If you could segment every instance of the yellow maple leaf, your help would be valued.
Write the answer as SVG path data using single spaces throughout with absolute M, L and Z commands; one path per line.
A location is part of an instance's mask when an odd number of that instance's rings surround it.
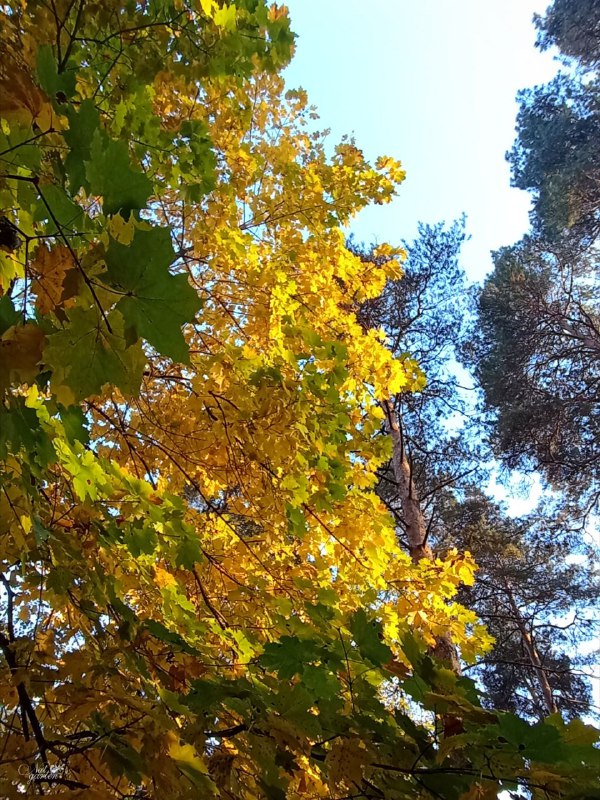
M 161 567 L 155 567 L 155 581 L 157 585 L 161 588 L 166 588 L 177 585 L 177 581 L 175 577 L 169 572 Z
M 174 741 L 169 746 L 168 752 L 170 757 L 182 767 L 186 769 L 190 769 L 201 774 L 208 774 L 208 767 L 202 758 L 198 756 L 193 746 L 189 744 L 182 744 L 178 741 Z
M 62 245 L 57 245 L 50 250 L 43 245 L 37 248 L 34 259 L 30 266 L 36 277 L 31 286 L 36 295 L 36 307 L 42 315 L 53 311 L 56 307 L 64 305 L 65 279 L 68 273 L 75 268 L 72 256 L 68 248 Z

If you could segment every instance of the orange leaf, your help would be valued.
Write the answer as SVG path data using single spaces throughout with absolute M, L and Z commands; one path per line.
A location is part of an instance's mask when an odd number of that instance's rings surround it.
M 49 250 L 44 246 L 39 246 L 36 251 L 36 257 L 30 268 L 38 275 L 33 284 L 33 291 L 37 294 L 36 306 L 40 313 L 46 314 L 52 311 L 57 307 L 64 305 L 65 297 L 65 279 L 68 273 L 74 268 L 73 259 L 67 247 L 63 246 L 57 246 Z

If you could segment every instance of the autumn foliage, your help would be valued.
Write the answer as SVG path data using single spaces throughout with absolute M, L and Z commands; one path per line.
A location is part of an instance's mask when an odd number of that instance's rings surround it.
M 472 583 L 475 565 L 467 552 L 414 563 L 398 543 L 393 521 L 374 492 L 375 470 L 390 457 L 390 439 L 382 435 L 382 400 L 401 391 L 418 391 L 426 379 L 413 359 L 394 359 L 381 332 L 360 326 L 355 310 L 401 274 L 402 252 L 381 244 L 381 264 L 368 263 L 346 249 L 343 227 L 366 204 L 388 202 L 405 176 L 398 162 L 385 156 L 370 164 L 352 140 L 341 141 L 330 154 L 303 91 L 286 91 L 278 71 L 289 59 L 293 45 L 286 9 L 255 1 L 167 0 L 115 4 L 104 0 L 21 1 L 2 6 L 0 174 L 0 391 L 0 560 L 2 568 L 0 796 L 5 797 L 141 798 L 495 797 L 499 787 L 528 784 L 536 796 L 584 797 L 578 789 L 596 785 L 592 728 L 554 718 L 535 726 L 481 709 L 473 684 L 429 657 L 438 636 L 447 635 L 467 662 L 492 644 L 473 614 L 453 601 L 459 585 Z M 461 721 L 455 737 L 440 739 L 435 720 L 448 711 Z M 568 763 L 577 763 L 579 786 L 571 788 Z

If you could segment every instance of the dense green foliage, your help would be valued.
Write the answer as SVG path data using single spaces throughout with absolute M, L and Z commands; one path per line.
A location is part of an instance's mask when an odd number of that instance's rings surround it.
M 600 175 L 597 156 L 600 139 L 600 101 L 597 82 L 568 74 L 559 74 L 551 83 L 523 91 L 519 97 L 521 106 L 517 121 L 517 140 L 510 154 L 514 185 L 519 188 L 532 191 L 534 196 L 533 226 L 536 233 L 554 241 L 567 238 L 583 247 L 591 246 L 599 233 Z
M 498 449 L 510 467 L 535 468 L 542 470 L 554 487 L 578 496 L 583 506 L 595 503 L 598 486 L 598 445 L 600 410 L 598 387 L 600 379 L 600 309 L 595 281 L 595 258 L 593 253 L 573 253 L 566 245 L 544 246 L 536 237 L 527 239 L 496 254 L 494 273 L 487 279 L 479 301 L 480 328 L 474 344 L 472 357 L 489 405 L 497 410 L 495 440 Z
M 557 48 L 564 57 L 576 60 L 583 68 L 596 67 L 600 59 L 600 26 L 597 0 L 555 0 L 543 16 L 536 16 L 535 20 L 539 31 L 538 44 L 543 50 L 553 46 Z
M 598 436 L 600 368 L 600 295 L 598 291 L 598 239 L 600 219 L 600 178 L 597 155 L 600 147 L 600 108 L 598 104 L 597 32 L 600 21 L 600 8 L 597 3 L 558 2 L 538 22 L 542 46 L 558 45 L 567 59 L 568 69 L 550 83 L 522 93 L 515 146 L 509 155 L 515 185 L 533 193 L 532 230 L 522 241 L 495 253 L 495 268 L 483 287 L 479 303 L 480 328 L 474 339 L 471 358 L 485 393 L 486 402 L 496 419 L 493 436 L 497 451 L 509 466 L 539 469 L 557 491 L 566 492 L 584 513 L 596 506 L 600 494 Z

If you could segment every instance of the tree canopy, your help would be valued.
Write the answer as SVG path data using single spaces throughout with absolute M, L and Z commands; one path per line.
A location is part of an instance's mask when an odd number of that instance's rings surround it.
M 564 58 L 576 60 L 585 69 L 597 66 L 600 59 L 600 25 L 598 17 L 598 5 L 596 0 L 554 0 L 544 15 L 536 15 L 535 20 L 538 30 L 538 46 L 543 50 L 555 46 Z
M 568 238 L 583 247 L 591 246 L 598 235 L 600 199 L 597 155 L 600 138 L 600 121 L 598 87 L 597 83 L 568 73 L 560 73 L 551 83 L 522 91 L 519 96 L 521 105 L 517 120 L 517 140 L 508 157 L 512 166 L 513 184 L 518 188 L 531 191 L 534 197 L 533 226 L 535 231 L 551 241 Z
M 347 249 L 343 227 L 362 207 L 390 201 L 405 175 L 398 161 L 384 155 L 371 164 L 351 138 L 341 141 L 329 157 L 303 91 L 286 91 L 279 73 L 294 49 L 286 9 L 257 0 L 158 0 L 117 4 L 103 0 L 22 0 L 0 7 L 6 45 L 0 55 L 0 247 L 0 392 L 0 581 L 2 588 L 0 639 L 0 793 L 7 798 L 34 796 L 88 800 L 183 798 L 489 798 L 525 787 L 533 797 L 583 798 L 598 795 L 598 730 L 556 714 L 534 723 L 482 705 L 475 683 L 433 656 L 444 636 L 466 664 L 489 650 L 492 640 L 474 612 L 457 602 L 458 587 L 474 583 L 475 564 L 470 553 L 451 548 L 438 557 L 410 558 L 375 487 L 393 446 L 380 432 L 388 398 L 424 387 L 425 375 L 410 354 L 390 348 L 383 330 L 362 325 L 356 310 L 401 276 L 402 251 L 383 243 L 370 261 Z
M 599 307 L 596 295 L 594 255 L 583 256 L 562 244 L 554 247 L 529 237 L 496 253 L 494 271 L 485 284 L 479 300 L 479 331 L 475 339 L 472 357 L 490 406 L 497 410 L 495 438 L 498 449 L 511 467 L 540 468 L 557 489 L 577 494 L 582 503 L 595 505 L 598 488 L 599 355 L 600 351 Z
M 600 341 L 600 311 L 598 287 L 598 225 L 600 209 L 597 155 L 600 144 L 597 61 L 593 53 L 594 31 L 600 23 L 598 3 L 582 4 L 557 1 L 537 23 L 544 34 L 540 46 L 557 45 L 567 59 L 567 68 L 548 84 L 521 92 L 516 142 L 509 156 L 515 185 L 532 193 L 531 231 L 521 241 L 494 254 L 495 269 L 486 281 L 479 298 L 479 328 L 474 337 L 472 361 L 495 419 L 493 438 L 498 452 L 509 465 L 539 469 L 557 490 L 572 495 L 584 512 L 596 506 L 598 498 L 598 393 Z
M 462 224 L 420 226 L 417 240 L 407 244 L 403 279 L 388 282 L 381 295 L 360 307 L 359 316 L 364 325 L 380 325 L 386 332 L 392 348 L 408 348 L 427 369 L 427 385 L 417 393 L 400 393 L 393 401 L 409 478 L 398 482 L 393 458 L 378 470 L 377 492 L 393 515 L 400 540 L 409 550 L 414 513 L 421 518 L 420 544 L 441 555 L 451 548 L 472 552 L 478 566 L 473 585 L 460 588 L 459 600 L 485 622 L 495 639 L 493 649 L 464 670 L 484 687 L 484 704 L 539 718 L 558 709 L 571 717 L 593 712 L 593 698 L 588 681 L 594 660 L 577 655 L 581 641 L 592 641 L 598 628 L 592 609 L 598 591 L 592 556 L 559 502 L 545 503 L 518 521 L 478 488 L 489 483 L 494 458 L 486 439 L 477 385 L 467 374 L 459 382 L 456 367 L 471 347 L 474 322 L 479 326 L 479 344 L 494 343 L 495 353 L 479 351 L 472 361 L 476 373 L 484 362 L 488 373 L 475 375 L 487 386 L 498 371 L 508 383 L 508 365 L 512 365 L 515 395 L 522 404 L 528 401 L 533 422 L 540 416 L 550 429 L 563 432 L 564 441 L 579 442 L 581 422 L 574 405 L 576 394 L 567 380 L 553 383 L 553 405 L 547 404 L 555 372 L 536 376 L 548 388 L 526 382 L 520 371 L 535 376 L 534 366 L 526 365 L 541 335 L 532 319 L 543 318 L 540 308 L 522 314 L 527 323 L 518 329 L 501 302 L 510 309 L 527 298 L 524 274 L 516 271 L 510 282 L 490 281 L 480 302 L 480 319 L 476 319 L 475 295 L 459 265 L 460 249 L 465 236 Z M 526 450 L 533 424 L 524 425 L 518 416 L 517 399 L 509 410 L 506 396 L 499 392 L 494 398 L 500 409 L 498 421 L 505 455 L 510 447 L 512 466 L 530 466 L 536 453 Z M 565 470 L 566 446 L 561 464 L 545 462 L 553 470 L 555 487 L 576 483 L 581 499 L 589 494 L 591 471 L 581 466 L 577 481 Z M 554 363 L 567 372 L 571 355 L 566 348 L 556 352 Z M 373 252 L 350 241 L 350 247 L 364 259 L 377 259 Z M 522 424 L 512 434 L 510 413 Z M 587 429 L 587 440 L 594 442 L 594 431 Z M 579 561 L 566 563 L 576 553 Z M 593 371 L 593 359 L 585 371 Z

